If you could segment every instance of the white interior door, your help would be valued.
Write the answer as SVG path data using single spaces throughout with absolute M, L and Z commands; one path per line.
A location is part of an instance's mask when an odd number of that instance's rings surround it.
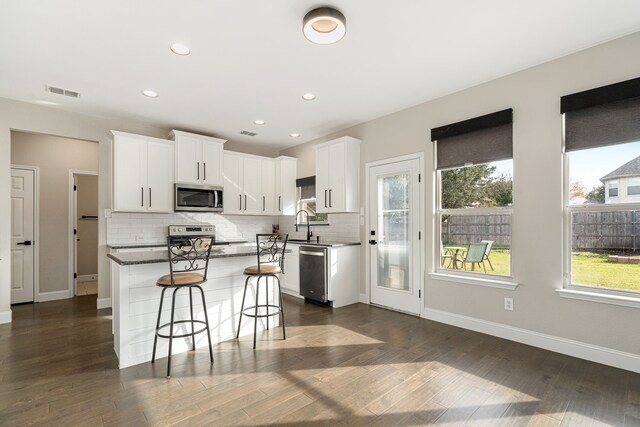
M 421 282 L 420 245 L 419 239 L 420 227 L 420 199 L 421 195 L 419 182 L 420 164 L 419 159 L 412 159 L 369 167 L 369 171 L 370 255 L 370 276 L 371 302 L 397 310 L 419 315 L 421 298 L 420 286 Z
M 11 191 L 11 304 L 34 301 L 34 222 L 34 170 L 12 168 Z

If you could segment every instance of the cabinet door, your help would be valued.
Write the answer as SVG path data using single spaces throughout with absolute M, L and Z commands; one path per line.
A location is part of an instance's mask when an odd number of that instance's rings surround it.
M 173 200 L 172 191 L 173 183 L 172 168 L 173 170 L 172 144 L 168 143 L 149 141 L 147 144 L 147 185 L 145 197 L 145 203 L 148 212 L 173 212 Z
M 329 147 L 322 147 L 317 149 L 316 154 L 316 208 L 317 212 L 322 213 L 330 212 L 328 190 L 329 192 Z M 333 165 L 331 171 L 333 173 Z
M 261 209 L 261 213 L 267 215 L 274 215 L 277 208 L 276 203 L 275 161 L 270 159 L 265 159 L 260 161 L 261 164 L 260 171 L 261 180 L 260 178 L 262 198 L 259 202 Z
M 199 139 L 187 136 L 182 135 L 176 137 L 175 146 L 175 182 L 180 183 L 199 184 L 202 177 L 202 166 L 200 160 L 201 143 Z
M 329 194 L 328 196 L 329 212 L 345 212 L 345 184 L 345 145 L 341 143 L 329 146 L 330 171 L 329 178 Z
M 224 168 L 223 201 L 224 213 L 231 214 L 237 214 L 242 213 L 244 205 L 243 194 L 242 188 L 243 184 L 242 180 L 243 176 L 243 158 L 239 156 L 224 153 Z
M 299 251 L 299 245 L 287 245 L 287 249 L 291 249 L 291 253 L 285 255 L 284 270 L 284 287 L 297 295 L 300 293 L 300 284 Z
M 262 214 L 262 188 L 260 180 L 261 176 L 261 160 L 253 157 L 244 157 L 243 174 L 243 212 L 247 214 Z
M 141 212 L 146 210 L 146 195 L 144 194 L 146 185 L 146 142 L 143 138 L 139 138 L 117 134 L 114 138 L 113 179 L 114 184 L 113 186 L 114 210 L 118 211 Z
M 202 143 L 202 169 L 201 176 L 203 184 L 210 185 L 223 185 L 223 144 L 205 140 Z
M 276 212 L 281 215 L 295 215 L 296 211 L 296 161 L 289 159 L 281 159 L 277 165 L 277 185 L 278 187 L 276 203 Z

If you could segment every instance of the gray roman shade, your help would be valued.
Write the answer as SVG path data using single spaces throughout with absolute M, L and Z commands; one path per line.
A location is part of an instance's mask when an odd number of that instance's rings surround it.
M 634 79 L 561 97 L 561 113 L 565 114 L 565 151 L 571 151 L 637 141 L 640 141 L 640 78 Z
M 316 196 L 315 180 L 315 176 L 308 177 L 302 178 L 296 180 L 296 186 L 300 188 L 300 198 L 304 200 L 304 199 L 308 199 L 315 198 Z
M 437 169 L 447 169 L 465 166 L 471 164 L 481 164 L 494 161 L 510 159 L 513 155 L 512 108 L 437 128 L 431 129 L 431 139 L 437 143 Z

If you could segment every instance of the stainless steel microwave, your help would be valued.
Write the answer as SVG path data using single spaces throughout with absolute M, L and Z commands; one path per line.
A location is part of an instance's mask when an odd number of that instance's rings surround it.
M 175 202 L 174 211 L 181 211 L 208 212 L 223 212 L 223 187 L 214 186 L 185 184 L 175 184 Z

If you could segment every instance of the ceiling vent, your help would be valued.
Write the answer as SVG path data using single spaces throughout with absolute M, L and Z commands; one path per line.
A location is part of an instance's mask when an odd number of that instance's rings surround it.
M 51 86 L 45 86 L 45 90 L 48 92 L 60 95 L 62 95 L 74 98 L 79 98 L 80 94 L 77 92 L 60 88 Z
M 257 133 L 252 132 L 244 130 L 240 131 L 240 134 L 248 136 L 250 136 L 252 137 L 257 135 Z

